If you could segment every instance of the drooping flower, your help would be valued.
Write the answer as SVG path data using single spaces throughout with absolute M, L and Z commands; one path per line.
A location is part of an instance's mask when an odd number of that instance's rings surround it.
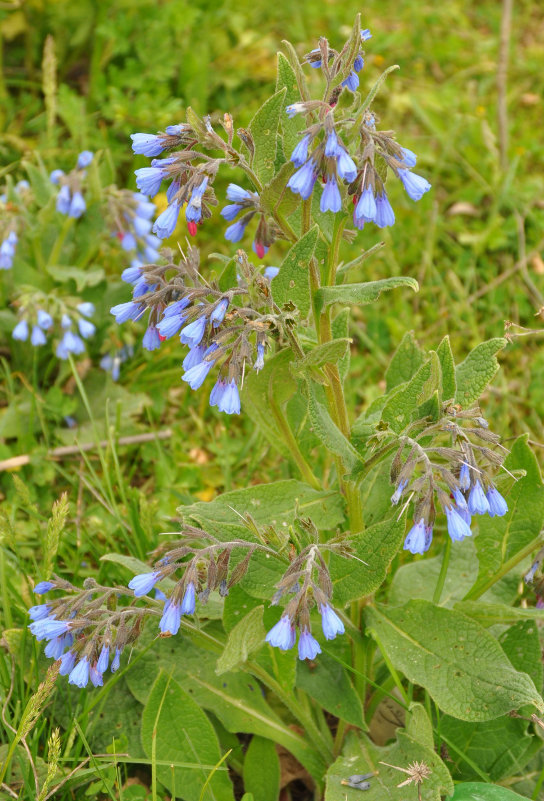
M 68 216 L 76 219 L 82 216 L 86 209 L 86 204 L 83 195 L 79 190 L 73 193 L 68 211 Z
M 216 328 L 221 324 L 224 318 L 229 305 L 229 301 L 228 298 L 222 298 L 215 307 L 212 311 L 209 318 L 212 325 Z
M 92 163 L 94 156 L 93 152 L 88 150 L 83 150 L 78 156 L 77 162 L 77 166 L 79 169 L 83 169 L 87 167 Z
M 308 151 L 309 145 L 312 140 L 311 134 L 306 134 L 298 143 L 292 152 L 290 160 L 294 163 L 296 167 L 301 167 L 306 161 L 308 157 Z
M 300 634 L 298 646 L 298 655 L 300 660 L 308 659 L 313 660 L 317 654 L 321 653 L 321 648 L 316 639 L 312 636 L 310 631 L 306 627 Z
M 320 209 L 322 212 L 331 211 L 335 213 L 341 210 L 342 200 L 335 178 L 330 175 L 324 187 L 320 202 Z
M 489 512 L 490 508 L 488 500 L 485 495 L 479 480 L 476 480 L 471 489 L 468 500 L 468 507 L 469 511 L 472 515 L 477 514 L 485 514 Z
M 195 590 L 195 586 L 193 582 L 189 582 L 185 591 L 181 606 L 181 615 L 190 615 L 194 614 L 195 610 L 195 603 L 196 599 Z
M 61 664 L 59 670 L 59 674 L 64 676 L 70 674 L 75 664 L 76 658 L 74 653 L 70 650 L 60 656 Z
M 464 538 L 473 535 L 470 528 L 463 518 L 453 506 L 446 506 L 445 510 L 447 521 L 448 532 L 452 541 L 462 541 Z
M 384 190 L 382 193 L 377 195 L 376 200 L 376 215 L 374 221 L 376 225 L 380 228 L 388 227 L 393 225 L 395 221 L 395 214 Z
M 150 591 L 160 579 L 161 575 L 160 571 L 154 571 L 149 573 L 139 574 L 133 577 L 127 586 L 133 590 L 135 597 L 140 597 L 149 593 Z
M 172 235 L 177 225 L 180 209 L 179 205 L 175 200 L 162 212 L 156 220 L 153 226 L 154 233 L 161 239 L 166 239 Z
M 122 651 L 122 649 L 118 648 L 116 648 L 114 656 L 114 659 L 112 660 L 111 667 L 110 666 L 111 673 L 115 673 L 119 668 L 120 664 L 120 658 Z
M 401 168 L 398 171 L 398 175 L 403 184 L 406 191 L 410 198 L 415 201 L 420 200 L 424 193 L 425 193 L 431 189 L 431 184 L 425 179 L 407 169 Z
M 103 645 L 97 662 L 97 669 L 102 675 L 108 669 L 110 648 L 106 645 Z
M 415 522 L 405 539 L 404 546 L 404 550 L 408 550 L 413 554 L 423 554 L 430 546 L 430 542 L 427 530 L 428 528 L 423 517 L 419 521 Z
M 357 218 L 364 218 L 365 222 L 375 220 L 377 213 L 377 205 L 372 188 L 368 186 L 361 195 L 356 207 L 355 214 Z
M 34 594 L 44 594 L 48 592 L 55 587 L 54 583 L 47 581 L 42 581 L 35 585 L 34 590 Z
M 218 410 L 228 414 L 240 414 L 240 398 L 238 388 L 236 382 L 233 378 L 228 384 L 217 404 Z
M 311 195 L 317 178 L 316 163 L 310 158 L 306 163 L 295 172 L 290 178 L 287 185 L 295 194 L 299 194 L 304 199 L 308 199 Z
M 159 331 L 155 325 L 149 325 L 144 335 L 142 342 L 144 349 L 151 351 L 160 348 L 161 342 Z
M 207 321 L 205 315 L 203 313 L 192 322 L 185 326 L 180 332 L 180 341 L 184 344 L 194 347 L 200 343 L 204 335 Z
M 335 638 L 337 634 L 344 634 L 345 630 L 344 624 L 340 618 L 330 605 L 326 604 L 322 604 L 320 607 L 320 611 L 322 618 L 322 627 L 324 636 L 327 640 L 331 640 Z
M 30 624 L 28 627 L 39 642 L 44 639 L 48 639 L 47 640 L 62 636 L 68 632 L 70 628 L 70 624 L 66 621 L 59 620 L 49 617 L 37 621 Z
M 283 615 L 280 620 L 267 634 L 265 639 L 269 644 L 282 650 L 288 650 L 293 647 L 296 641 L 296 630 L 288 615 Z
M 486 494 L 486 496 L 489 506 L 489 514 L 491 517 L 498 516 L 504 516 L 508 511 L 507 503 L 503 497 L 494 486 L 490 486 Z
M 395 491 L 391 497 L 391 502 L 393 505 L 397 505 L 408 483 L 407 479 L 399 482 L 399 483 Z
M 89 681 L 89 672 L 90 668 L 88 656 L 84 656 L 71 671 L 69 675 L 68 682 L 80 688 L 86 687 Z
M 459 479 L 459 484 L 460 488 L 464 491 L 470 489 L 471 484 L 470 471 L 469 467 L 466 463 L 462 463 L 460 470 Z
M 159 625 L 160 631 L 164 634 L 176 635 L 178 633 L 181 622 L 181 611 L 179 603 L 174 603 L 170 601 L 165 604 L 163 613 Z
M 124 303 L 118 304 L 110 309 L 110 313 L 115 317 L 117 323 L 121 324 L 129 320 L 136 320 L 145 311 L 145 307 L 140 304 L 129 301 Z
M 32 621 L 37 621 L 48 617 L 51 610 L 51 606 L 47 604 L 38 604 L 40 605 L 35 605 L 29 608 L 28 613 Z

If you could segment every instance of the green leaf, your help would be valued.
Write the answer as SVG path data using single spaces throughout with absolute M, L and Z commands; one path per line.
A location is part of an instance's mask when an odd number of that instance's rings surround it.
M 424 707 L 418 703 L 411 703 L 409 710 L 409 715 L 406 728 L 406 732 L 414 740 L 429 749 L 434 749 L 434 740 L 432 723 Z
M 32 164 L 25 162 L 23 165 L 27 173 L 29 182 L 34 193 L 37 202 L 40 207 L 45 206 L 53 195 L 55 191 L 47 173 L 44 167 L 39 168 Z
M 452 797 L 449 801 L 531 801 L 526 797 L 520 795 L 505 787 L 485 783 L 473 782 L 456 784 L 454 793 Z
M 439 345 L 436 352 L 440 361 L 442 377 L 442 397 L 446 400 L 454 399 L 456 392 L 456 382 L 455 365 L 450 343 L 449 336 L 445 336 Z
M 536 688 L 542 688 L 543 680 L 542 656 L 537 621 L 526 620 L 518 622 L 501 635 L 499 642 L 512 664 L 518 671 L 527 673 L 532 678 Z
M 296 102 L 300 102 L 301 98 L 300 92 L 297 83 L 297 76 L 293 68 L 283 53 L 278 52 L 277 75 L 276 92 L 285 87 L 286 91 L 280 122 L 283 133 L 283 142 L 285 154 L 289 157 L 298 143 L 300 139 L 299 133 L 305 128 L 304 115 L 295 115 L 290 118 L 285 112 L 286 107 Z
M 222 540 L 241 537 L 250 541 L 255 539 L 250 531 L 242 523 L 240 516 L 248 511 L 258 525 L 272 525 L 281 531 L 289 526 L 297 516 L 311 517 L 320 529 L 334 529 L 343 519 L 343 501 L 336 491 L 318 491 L 297 480 L 283 480 L 225 493 L 210 502 L 200 502 L 187 506 L 180 507 L 178 511 L 184 520 L 193 520 Z
M 512 558 L 538 536 L 544 524 L 544 487 L 537 461 L 527 442 L 528 435 L 524 435 L 515 442 L 510 453 L 505 461 L 505 467 L 511 471 L 523 469 L 526 476 L 519 478 L 506 498 L 508 510 L 505 516 L 490 518 L 484 515 L 478 518 L 479 534 L 476 541 L 479 563 L 479 571 L 478 582 L 469 595 L 477 593 L 490 582 L 505 562 Z
M 342 665 L 336 660 L 322 652 L 311 666 L 305 661 L 298 661 L 296 684 L 297 688 L 301 689 L 321 706 L 335 716 L 361 729 L 366 729 L 361 701 L 354 689 Z
M 290 363 L 294 360 L 294 355 L 291 349 L 284 349 L 265 361 L 264 367 L 258 374 L 253 371 L 246 376 L 242 393 L 242 401 L 246 412 L 259 427 L 270 442 L 285 458 L 290 459 L 291 454 L 275 419 L 274 412 L 270 405 L 271 396 L 275 405 L 280 409 L 296 391 L 297 384 L 290 370 Z
M 325 405 L 319 402 L 314 391 L 314 385 L 308 380 L 307 384 L 308 400 L 308 412 L 312 430 L 328 451 L 340 457 L 347 471 L 351 471 L 355 463 L 362 460 L 357 451 L 333 421 Z
M 350 539 L 354 558 L 344 557 L 331 553 L 330 560 L 330 570 L 334 589 L 333 598 L 336 605 L 342 607 L 351 601 L 374 593 L 384 581 L 387 571 L 403 540 L 405 531 L 405 517 L 398 520 L 396 515 L 390 519 L 381 521 L 372 526 L 367 527 L 363 532 Z
M 47 272 L 57 281 L 61 283 L 67 282 L 71 280 L 75 283 L 77 291 L 80 292 L 87 287 L 95 286 L 101 282 L 105 276 L 105 272 L 103 268 L 99 267 L 82 269 L 77 267 L 52 265 L 47 268 Z
M 242 732 L 256 734 L 275 741 L 293 754 L 320 784 L 325 768 L 322 759 L 309 741 L 285 725 L 284 721 L 272 710 L 264 698 L 258 681 L 248 674 L 238 671 L 216 676 L 210 652 L 199 647 L 186 637 L 156 639 L 156 627 L 147 626 L 139 641 L 139 646 L 143 648 L 153 640 L 153 647 L 140 657 L 137 670 L 127 673 L 127 681 L 132 692 L 140 702 L 145 703 L 160 668 L 169 672 L 199 706 L 212 712 L 229 732 Z
M 175 784 L 177 794 L 186 801 L 199 801 L 203 786 L 222 756 L 213 726 L 198 705 L 172 677 L 161 670 L 147 698 L 143 712 L 141 733 L 143 746 L 148 758 L 161 760 L 156 766 L 157 777 L 170 791 Z M 233 792 L 226 766 L 219 766 L 209 781 L 203 797 L 209 801 L 233 801 Z M 179 765 L 172 770 L 171 765 Z
M 527 674 L 516 671 L 493 636 L 474 621 L 455 611 L 443 608 L 422 600 L 414 600 L 399 608 L 367 608 L 365 615 L 369 629 L 395 667 L 404 673 L 409 680 L 425 688 L 444 712 L 460 719 L 470 721 L 491 720 L 526 704 L 535 705 L 540 711 L 544 711 L 544 702 L 537 691 L 532 680 Z
M 385 375 L 387 392 L 401 384 L 409 381 L 427 359 L 426 355 L 416 342 L 413 332 L 407 332 L 404 336 L 393 357 L 388 367 Z
M 234 669 L 247 661 L 248 657 L 263 644 L 266 633 L 263 623 L 263 613 L 264 607 L 260 605 L 249 612 L 231 631 L 224 649 L 217 662 L 216 671 L 218 675 Z
M 260 199 L 262 207 L 273 215 L 278 212 L 284 217 L 288 217 L 296 209 L 300 202 L 300 198 L 287 187 L 287 183 L 294 171 L 294 164 L 290 161 L 283 164 L 278 172 L 270 182 L 264 186 L 260 194 Z
M 291 247 L 282 263 L 279 274 L 274 280 L 274 300 L 280 307 L 285 303 L 291 302 L 297 306 L 303 319 L 307 316 L 311 306 L 309 276 L 309 264 L 314 252 L 318 236 L 318 227 L 316 225 Z
M 475 723 L 461 721 L 446 715 L 441 715 L 440 730 L 447 745 L 450 756 L 454 763 L 452 767 L 456 775 L 465 780 L 482 778 L 468 760 L 493 781 L 498 781 L 521 771 L 532 755 L 534 737 L 527 734 L 528 725 L 526 721 L 511 718 L 507 715 L 494 720 Z
M 470 352 L 463 362 L 458 365 L 455 370 L 457 390 L 455 401 L 465 408 L 469 407 L 480 398 L 483 391 L 499 369 L 499 363 L 494 355 L 506 346 L 507 342 L 505 338 L 494 338 L 478 345 Z
M 431 770 L 430 777 L 421 784 L 421 801 L 440 801 L 442 795 L 451 795 L 453 791 L 453 784 L 448 770 L 433 748 L 427 747 L 414 739 L 406 732 L 398 730 L 396 742 L 385 747 L 376 746 L 365 734 L 356 735 L 353 731 L 348 733 L 342 755 L 327 771 L 325 801 L 372 801 L 405 801 L 412 796 L 405 787 L 397 787 L 407 776 L 390 766 L 404 767 L 414 762 L 424 762 Z M 363 792 L 348 786 L 346 782 L 351 775 L 374 774 L 369 781 L 369 788 Z
M 402 432 L 406 427 L 418 414 L 418 407 L 430 399 L 434 392 L 438 389 L 440 381 L 440 367 L 437 355 L 431 351 L 431 359 L 422 365 L 410 381 L 401 389 L 393 394 L 386 403 L 382 412 L 382 421 L 386 423 L 397 433 Z
M 255 144 L 255 151 L 252 166 L 260 180 L 264 183 L 268 183 L 274 177 L 274 166 L 276 155 L 276 146 L 278 126 L 281 112 L 283 111 L 286 92 L 286 88 L 282 88 L 266 101 L 257 112 L 250 123 L 249 128 Z
M 514 623 L 524 621 L 531 621 L 536 622 L 540 620 L 544 620 L 544 609 L 515 607 L 500 603 L 486 603 L 479 600 L 477 601 L 461 601 L 456 604 L 455 608 L 462 613 L 472 618 L 485 627 L 491 627 L 492 625 Z
M 400 287 L 407 287 L 415 291 L 419 291 L 419 285 L 414 278 L 406 276 L 399 276 L 363 283 L 348 284 L 337 286 L 320 288 L 316 294 L 316 304 L 318 312 L 332 304 L 338 303 L 348 305 L 366 305 L 378 300 L 382 292 L 391 290 Z
M 257 736 L 253 736 L 245 755 L 243 771 L 244 789 L 259 801 L 277 801 L 279 795 L 281 774 L 280 763 L 276 747 L 272 741 Z
M 349 324 L 351 313 L 350 308 L 341 310 L 339 314 L 332 320 L 332 334 L 335 339 L 340 339 L 349 338 Z M 348 347 L 344 356 L 339 361 L 337 366 L 343 383 L 349 373 L 351 356 L 350 348 Z
M 349 346 L 351 340 L 347 338 L 342 339 L 335 339 L 320 345 L 313 346 L 311 350 L 302 358 L 293 364 L 293 368 L 297 370 L 313 367 L 320 367 L 326 364 L 335 364 L 343 358 Z
M 410 598 L 419 598 L 432 601 L 443 560 L 442 555 L 409 562 L 397 569 L 393 577 L 388 598 L 391 605 L 400 605 Z M 441 606 L 451 607 L 456 601 L 460 601 L 466 593 L 474 584 L 478 571 L 478 562 L 475 545 L 471 539 L 463 542 L 452 542 L 450 560 L 440 601 Z M 459 606 L 457 610 L 465 613 L 464 607 Z

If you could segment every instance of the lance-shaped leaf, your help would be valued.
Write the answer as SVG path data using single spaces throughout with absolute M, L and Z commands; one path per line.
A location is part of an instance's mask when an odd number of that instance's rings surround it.
M 365 615 L 368 628 L 394 666 L 412 682 L 425 688 L 444 712 L 460 719 L 470 721 L 491 720 L 527 704 L 544 712 L 544 702 L 527 674 L 516 671 L 497 641 L 489 632 L 474 621 L 453 610 L 443 608 L 422 600 L 414 600 L 399 608 L 367 608 Z
M 431 399 L 433 395 L 440 387 L 440 365 L 436 353 L 431 352 L 431 358 L 424 364 L 420 368 L 410 381 L 398 391 L 393 393 L 383 408 L 382 421 L 389 424 L 393 431 L 400 433 L 416 415 L 420 406 Z
M 249 127 L 255 146 L 255 151 L 252 165 L 259 179 L 264 183 L 270 182 L 274 175 L 274 166 L 276 157 L 277 141 L 277 134 L 280 116 L 284 107 L 286 88 L 283 88 L 264 103 L 254 116 Z
M 401 287 L 407 287 L 415 291 L 419 291 L 419 285 L 414 278 L 407 276 L 399 276 L 370 282 L 349 284 L 331 287 L 324 287 L 316 292 L 316 304 L 319 312 L 328 305 L 337 303 L 347 305 L 365 305 L 377 301 L 382 292 Z
M 223 652 L 217 662 L 216 673 L 220 675 L 233 669 L 246 662 L 250 654 L 259 648 L 264 641 L 266 633 L 263 623 L 263 613 L 264 607 L 261 605 L 251 610 L 245 617 L 236 624 L 230 633 Z
M 457 387 L 455 365 L 450 343 L 449 336 L 446 336 L 441 342 L 436 351 L 440 361 L 442 377 L 442 389 L 443 399 L 447 401 L 455 397 Z
M 291 301 L 299 310 L 302 317 L 306 317 L 310 309 L 311 304 L 309 276 L 309 264 L 314 252 L 318 236 L 318 227 L 316 225 L 291 247 L 281 265 L 279 273 L 274 280 L 273 294 L 275 302 L 280 306 Z
M 453 796 L 448 801 L 531 801 L 526 796 L 522 796 L 507 788 L 497 785 L 478 782 L 457 783 Z
M 199 801 L 203 798 L 209 801 L 233 801 L 233 790 L 226 768 L 214 769 L 220 761 L 222 756 L 214 729 L 208 718 L 198 705 L 172 677 L 161 671 L 152 687 L 146 702 L 142 717 L 142 741 L 147 757 L 161 760 L 156 765 L 157 776 L 163 785 L 172 790 L 174 783 L 178 791 L 183 788 L 181 797 L 187 801 Z M 207 789 L 202 797 L 201 791 L 208 781 Z
M 402 542 L 405 530 L 405 518 L 398 519 L 396 515 L 390 519 L 381 521 L 369 527 L 350 540 L 353 550 L 353 557 L 343 557 L 331 552 L 330 561 L 330 570 L 333 583 L 333 603 L 342 607 L 348 602 L 373 593 L 380 587 L 384 580 L 388 569 Z
M 393 356 L 386 371 L 386 391 L 388 392 L 397 386 L 410 380 L 415 374 L 427 358 L 425 353 L 418 345 L 414 337 L 414 333 L 411 331 L 405 334 Z
M 301 100 L 301 96 L 297 81 L 297 74 L 283 53 L 278 52 L 277 73 L 276 91 L 280 91 L 284 86 L 286 90 L 283 109 L 280 117 L 280 123 L 283 134 L 283 145 L 285 156 L 289 159 L 294 149 L 300 140 L 300 133 L 305 127 L 304 115 L 299 114 L 289 117 L 285 111 L 286 107 Z
M 480 398 L 483 391 L 499 369 L 499 364 L 495 355 L 498 351 L 505 347 L 508 342 L 503 338 L 494 338 L 478 345 L 470 352 L 463 362 L 456 367 L 456 380 L 457 390 L 455 401 L 465 408 L 469 407 Z
M 544 488 L 539 467 L 534 454 L 527 443 L 528 435 L 524 435 L 515 442 L 510 453 L 505 461 L 505 467 L 511 471 L 522 469 L 526 475 L 518 480 L 506 497 L 508 511 L 504 516 L 491 518 L 486 515 L 478 517 L 479 536 L 475 540 L 478 554 L 479 566 L 478 580 L 474 588 L 468 593 L 467 598 L 474 596 L 493 582 L 495 574 L 511 559 L 515 560 L 517 554 L 525 547 L 531 547 L 531 542 L 537 538 L 544 524 Z
M 332 419 L 325 405 L 318 400 L 313 384 L 307 380 L 308 405 L 309 420 L 313 431 L 328 451 L 340 457 L 347 471 L 351 471 L 356 461 L 362 461 L 361 457 L 353 446 Z

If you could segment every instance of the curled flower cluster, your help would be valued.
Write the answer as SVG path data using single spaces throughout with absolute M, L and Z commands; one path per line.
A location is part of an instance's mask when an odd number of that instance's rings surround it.
M 324 186 L 320 201 L 320 211 L 339 212 L 343 207 L 342 195 L 339 187 L 342 181 L 348 185 L 348 193 L 353 196 L 355 207 L 353 217 L 355 227 L 361 230 L 366 222 L 373 222 L 381 228 L 393 225 L 396 219 L 385 189 L 385 182 L 375 165 L 380 157 L 386 165 L 401 181 L 409 197 L 417 201 L 432 187 L 425 179 L 410 170 L 417 163 L 415 154 L 397 144 L 390 134 L 382 134 L 364 124 L 360 126 L 361 142 L 355 162 L 337 131 L 334 119 L 334 111 L 328 110 L 323 122 L 313 124 L 302 132 L 302 137 L 291 155 L 291 160 L 298 169 L 290 178 L 287 185 L 295 193 L 306 199 L 311 198 L 317 178 L 321 176 Z M 323 111 L 328 105 L 319 101 L 307 101 L 294 104 L 286 108 L 287 114 L 308 113 L 318 108 Z
M 57 195 L 56 206 L 57 211 L 63 214 L 76 219 L 82 216 L 86 209 L 86 203 L 83 194 L 83 181 L 86 175 L 86 169 L 92 162 L 94 155 L 91 151 L 86 150 L 80 153 L 77 160 L 76 166 L 70 173 L 66 174 L 60 169 L 55 169 L 50 175 L 50 182 L 59 187 L 59 191 Z
M 299 629 L 298 655 L 301 660 L 312 659 L 321 652 L 321 647 L 311 633 L 310 612 L 312 605 L 316 605 L 321 615 L 321 623 L 323 634 L 327 640 L 333 639 L 339 634 L 343 634 L 345 630 L 341 619 L 331 606 L 332 586 L 328 570 L 317 545 L 312 544 L 305 547 L 293 561 L 277 586 L 277 591 L 271 603 L 278 603 L 285 594 L 295 594 L 288 603 L 279 621 L 266 635 L 266 640 L 269 644 L 282 650 L 289 650 L 296 644 L 297 628 Z M 313 576 L 317 573 L 317 581 Z
M 105 371 L 110 373 L 111 377 L 114 382 L 118 381 L 120 374 L 120 369 L 122 364 L 132 358 L 134 354 L 134 348 L 130 345 L 126 345 L 103 355 L 100 361 L 100 367 Z
M 79 355 L 85 351 L 84 340 L 94 335 L 96 329 L 94 324 L 88 319 L 93 315 L 95 310 L 93 304 L 88 302 L 80 302 L 72 308 L 68 307 L 65 301 L 60 302 L 55 298 L 46 298 L 38 294 L 21 296 L 19 311 L 19 320 L 12 332 L 13 339 L 23 342 L 30 340 L 30 344 L 36 348 L 46 344 L 48 336 L 54 336 L 57 341 L 55 352 L 59 359 L 66 360 L 70 354 Z
M 227 414 L 240 414 L 239 387 L 247 362 L 257 371 L 263 368 L 267 334 L 275 323 L 271 310 L 272 304 L 269 278 L 259 273 L 241 256 L 244 268 L 258 291 L 251 290 L 259 305 L 265 307 L 265 313 L 233 304 L 234 298 L 250 295 L 250 288 L 241 280 L 240 287 L 223 292 L 216 287 L 203 285 L 200 278 L 198 249 L 189 246 L 187 258 L 183 253 L 178 264 L 171 262 L 165 266 L 147 265 L 143 268 L 142 279 L 147 291 L 130 301 L 112 307 L 111 312 L 118 323 L 139 319 L 149 311 L 148 324 L 143 340 L 144 349 L 154 350 L 160 347 L 162 341 L 178 335 L 181 343 L 188 346 L 189 350 L 183 362 L 184 373 L 182 378 L 194 391 L 201 387 L 212 368 L 219 367 L 219 375 L 210 395 L 210 405 Z
M 0 245 L 0 269 L 7 270 L 12 268 L 18 237 L 15 230 L 11 230 L 3 239 Z
M 446 411 L 454 416 L 453 420 L 444 419 L 440 424 L 423 430 L 417 437 L 401 437 L 401 445 L 393 462 L 391 473 L 396 489 L 390 500 L 394 504 L 398 504 L 402 497 L 407 497 L 406 504 L 414 499 L 414 524 L 406 536 L 404 548 L 414 554 L 424 554 L 431 545 L 436 514 L 435 495 L 446 517 L 448 534 L 453 541 L 460 541 L 472 535 L 471 527 L 472 516 L 488 514 L 492 517 L 505 515 L 508 510 L 506 501 L 494 485 L 488 474 L 490 468 L 502 465 L 503 456 L 488 446 L 499 445 L 500 438 L 491 432 L 478 410 L 461 411 L 451 407 Z M 453 439 L 451 447 L 421 444 L 428 435 L 445 432 Z M 410 449 L 405 462 L 402 458 L 406 448 Z M 473 423 L 469 426 L 459 424 L 459 420 Z
M 248 224 L 257 213 L 260 217 L 252 247 L 255 254 L 262 260 L 279 233 L 276 226 L 268 221 L 260 205 L 259 194 L 251 192 L 235 184 L 230 183 L 227 190 L 227 199 L 232 202 L 220 211 L 225 220 L 232 223 L 225 232 L 225 238 L 232 242 L 239 242 L 245 234 L 245 230 Z M 237 221 L 233 222 L 239 214 L 243 214 Z
M 320 40 L 320 46 L 310 51 L 305 57 L 305 61 L 314 69 L 321 69 L 329 76 L 334 77 L 342 64 L 342 54 L 330 47 L 328 41 L 324 38 Z M 357 54 L 352 64 L 348 76 L 342 81 L 341 86 L 346 88 L 353 92 L 357 90 L 359 86 L 359 80 L 358 73 L 361 72 L 364 66 L 364 51 L 360 50 Z M 373 36 L 368 28 L 360 31 L 360 36 L 361 42 L 365 42 Z
M 129 608 L 116 613 L 107 608 L 107 603 L 117 596 L 119 589 L 101 587 L 91 579 L 86 581 L 82 592 L 66 581 L 56 577 L 50 581 L 42 581 L 35 586 L 34 592 L 39 595 L 46 594 L 53 590 L 63 590 L 66 594 L 62 597 L 33 606 L 28 610 L 32 622 L 28 627 L 38 641 L 48 640 L 44 651 L 46 656 L 60 661 L 59 675 L 67 675 L 69 683 L 82 689 L 90 682 L 96 687 L 103 685 L 103 675 L 109 668 L 113 674 L 118 670 L 123 649 L 139 635 L 142 610 Z M 85 631 L 93 628 L 91 636 L 85 637 Z
M 317 118 L 301 134 L 301 138 L 290 157 L 297 169 L 287 184 L 292 191 L 306 200 L 311 197 L 319 176 L 324 184 L 320 200 L 320 211 L 340 212 L 343 206 L 341 187 L 343 182 L 348 185 L 348 194 L 353 197 L 354 204 L 353 221 L 356 228 L 362 229 L 367 222 L 373 222 L 381 228 L 393 225 L 396 219 L 385 189 L 386 174 L 389 170 L 399 179 L 411 200 L 419 200 L 431 187 L 427 180 L 412 172 L 417 159 L 414 153 L 398 144 L 391 133 L 376 131 L 376 117 L 365 109 L 356 117 L 335 120 L 337 92 L 321 101 L 313 100 L 297 102 L 287 107 L 286 111 L 289 117 L 304 113 L 310 120 Z M 359 51 L 351 65 L 345 62 L 346 48 L 340 53 L 329 47 L 327 39 L 322 39 L 319 46 L 306 55 L 305 60 L 312 68 L 321 68 L 329 82 L 347 68 L 351 71 L 339 86 L 355 91 L 359 84 L 358 72 L 364 67 L 364 51 Z M 368 30 L 360 31 L 362 42 L 372 37 Z M 354 153 L 349 152 L 356 137 Z
M 135 298 L 147 292 L 148 288 L 142 278 L 142 271 L 145 264 L 156 262 L 160 257 L 159 248 L 162 242 L 158 237 L 151 233 L 152 225 L 152 219 L 156 210 L 155 205 L 143 194 L 125 189 L 120 190 L 115 187 L 110 187 L 107 196 L 108 218 L 113 221 L 114 228 L 113 234 L 119 241 L 123 250 L 133 256 L 130 265 L 122 273 L 122 279 L 133 286 L 133 294 Z
M 211 185 L 218 169 L 217 160 L 192 149 L 198 140 L 190 124 L 180 124 L 167 127 L 166 132 L 154 135 L 141 133 L 133 134 L 133 151 L 153 158 L 151 166 L 135 170 L 137 186 L 143 194 L 153 197 L 160 191 L 163 180 L 170 182 L 166 194 L 168 206 L 157 218 L 152 229 L 159 239 L 165 239 L 172 235 L 177 225 L 181 209 L 185 205 L 185 215 L 189 233 L 194 236 L 197 230 L 197 225 L 204 219 L 211 216 L 210 205 L 215 205 L 216 201 Z M 183 148 L 166 158 L 158 159 L 152 157 L 179 147 Z M 196 159 L 201 159 L 201 163 L 196 167 L 192 162 Z

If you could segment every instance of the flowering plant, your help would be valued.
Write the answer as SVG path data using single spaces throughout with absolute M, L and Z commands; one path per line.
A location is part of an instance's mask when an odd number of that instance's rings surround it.
M 212 714 L 222 732 L 253 734 L 273 772 L 278 763 L 274 744 L 280 744 L 302 764 L 306 781 L 335 801 L 367 792 L 369 798 L 400 798 L 394 767 L 407 773 L 423 799 L 453 794 L 453 779 L 499 780 L 512 768 L 511 743 L 522 737 L 527 748 L 516 760 L 530 759 L 543 708 L 541 663 L 525 670 L 518 653 L 538 648 L 537 610 L 520 606 L 516 585 L 540 545 L 544 508 L 543 484 L 525 437 L 506 451 L 477 404 L 498 368 L 496 353 L 507 343 L 500 337 L 478 345 L 457 365 L 447 337 L 432 351 L 425 353 L 407 333 L 385 374 L 385 391 L 354 420 L 345 398 L 350 379 L 350 309 L 377 302 L 384 291 L 418 289 L 413 277 L 396 276 L 357 284 L 346 279 L 368 258 L 368 252 L 343 265 L 342 248 L 368 226 L 394 226 L 391 178 L 416 202 L 432 188 L 414 169 L 418 157 L 381 126 L 372 104 L 390 69 L 363 99 L 358 91 L 369 33 L 357 19 L 347 43 L 337 51 L 324 39 L 300 61 L 289 43 L 279 56 L 276 92 L 255 115 L 248 129 L 237 129 L 228 113 L 217 124 L 188 108 L 186 121 L 156 134 L 134 133 L 132 150 L 153 160 L 135 173 L 141 196 L 129 198 L 118 217 L 120 239 L 139 246 L 122 279 L 132 286 L 132 298 L 110 309 L 118 324 L 147 319 L 142 345 L 152 352 L 177 335 L 183 347 L 183 381 L 198 391 L 214 371 L 209 404 L 227 415 L 246 413 L 299 474 L 296 478 L 229 492 L 212 501 L 180 507 L 181 531 L 166 534 L 148 566 L 120 555 L 108 555 L 134 572 L 127 586 L 103 586 L 89 578 L 81 589 L 59 576 L 45 576 L 33 589 L 47 598 L 30 609 L 31 631 L 76 687 L 102 686 L 108 670 L 126 676 L 132 694 L 143 703 L 142 742 L 148 753 L 155 737 L 169 738 L 167 706 L 198 721 L 193 736 L 176 741 L 176 760 L 219 761 L 221 743 L 203 709 Z M 213 277 L 206 274 L 196 246 L 217 203 L 216 177 L 231 167 L 244 176 L 226 189 L 226 240 L 242 243 L 251 227 L 254 255 L 240 248 Z M 502 762 L 479 767 L 467 752 L 466 742 L 509 723 Z M 199 796 L 190 769 L 158 767 L 159 781 L 191 801 Z M 386 698 L 401 719 L 390 744 L 371 728 Z M 59 179 L 61 211 L 70 215 L 80 192 L 77 175 Z M 216 772 L 206 779 L 216 798 L 232 799 L 232 787 L 226 773 Z M 173 235 L 183 213 L 191 240 L 177 251 L 158 244 Z M 167 206 L 151 227 L 149 201 L 167 181 Z M 249 748 L 243 774 L 249 788 L 262 764 Z M 321 71 L 322 93 L 313 98 L 303 67 Z M 288 250 L 278 266 L 261 267 L 258 261 Z M 139 656 L 133 668 L 124 657 L 134 650 Z M 537 583 L 538 559 L 527 577 Z

